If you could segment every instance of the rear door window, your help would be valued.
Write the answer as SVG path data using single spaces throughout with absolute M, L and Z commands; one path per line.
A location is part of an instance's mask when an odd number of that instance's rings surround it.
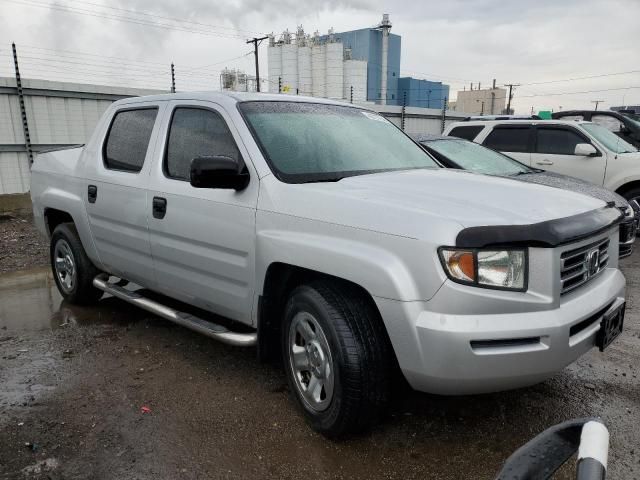
M 135 173 L 140 172 L 143 166 L 158 110 L 154 107 L 119 111 L 115 115 L 110 126 L 104 146 L 103 154 L 104 164 L 107 169 L 117 170 Z
M 483 144 L 488 147 L 498 151 L 509 152 L 529 152 L 530 127 L 506 127 L 496 126 L 490 133 L 484 141 Z
M 447 135 L 450 136 L 461 138 L 466 140 L 473 141 L 477 136 L 485 127 L 483 126 L 474 126 L 471 125 L 467 126 L 459 126 L 452 129 Z
M 582 143 L 590 143 L 572 129 L 562 128 L 540 127 L 537 130 L 537 145 L 536 152 L 539 153 L 563 155 L 574 155 L 576 145 Z

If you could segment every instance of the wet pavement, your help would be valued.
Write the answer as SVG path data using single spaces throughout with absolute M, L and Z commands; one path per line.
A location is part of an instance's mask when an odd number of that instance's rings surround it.
M 0 275 L 0 479 L 27 478 L 74 479 L 310 478 L 461 479 L 491 479 L 511 452 L 543 429 L 570 418 L 601 415 L 611 432 L 609 478 L 640 478 L 640 314 L 640 253 L 623 262 L 628 284 L 628 306 L 624 333 L 603 355 L 594 350 L 550 380 L 530 388 L 496 394 L 467 397 L 438 397 L 405 390 L 398 393 L 389 418 L 369 432 L 335 443 L 310 431 L 288 395 L 284 374 L 278 367 L 257 363 L 254 350 L 229 347 L 169 323 L 115 299 L 106 297 L 96 307 L 76 307 L 63 302 L 46 267 Z M 571 464 L 556 477 L 573 478 Z

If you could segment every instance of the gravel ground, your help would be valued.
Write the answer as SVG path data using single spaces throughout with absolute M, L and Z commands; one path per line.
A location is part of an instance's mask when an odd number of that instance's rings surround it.
M 12 271 L 48 265 L 48 245 L 46 242 L 34 228 L 31 215 L 9 214 L 4 215 L 0 215 L 0 274 Z
M 546 382 L 530 388 L 496 394 L 467 397 L 438 397 L 410 391 L 400 391 L 388 419 L 367 433 L 334 443 L 310 431 L 289 396 L 281 369 L 256 362 L 254 350 L 229 347 L 169 323 L 108 297 L 94 307 L 80 308 L 61 301 L 46 267 L 0 274 L 0 479 L 42 478 L 53 479 L 141 479 L 342 478 L 429 479 L 493 478 L 504 459 L 524 442 L 547 427 L 570 418 L 600 415 L 611 430 L 610 478 L 640 479 L 640 317 L 637 306 L 640 299 L 640 253 L 636 253 L 622 265 L 628 281 L 628 304 L 625 332 L 603 355 L 594 350 Z M 46 264 L 45 247 L 33 248 L 33 257 L 3 251 L 4 259 L 22 256 L 15 266 Z M 565 479 L 574 478 L 571 464 L 556 477 Z M 30 239 L 29 223 L 15 229 Z

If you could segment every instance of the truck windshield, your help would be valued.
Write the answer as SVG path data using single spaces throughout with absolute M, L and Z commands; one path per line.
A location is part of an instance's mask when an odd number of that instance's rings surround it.
M 591 135 L 608 149 L 616 153 L 628 153 L 637 152 L 636 148 L 602 126 L 592 123 L 582 123 L 581 126 Z
M 534 170 L 502 154 L 478 144 L 463 139 L 455 140 L 448 140 L 436 140 L 427 142 L 426 146 L 445 157 L 463 169 L 472 171 L 483 174 L 505 176 L 519 175 L 533 172 Z
M 430 156 L 396 127 L 380 115 L 366 110 L 346 106 L 280 101 L 255 101 L 239 103 L 239 107 L 254 136 L 274 173 L 280 180 L 290 183 L 300 183 L 326 181 L 337 181 L 345 177 L 386 171 L 425 168 L 440 168 Z

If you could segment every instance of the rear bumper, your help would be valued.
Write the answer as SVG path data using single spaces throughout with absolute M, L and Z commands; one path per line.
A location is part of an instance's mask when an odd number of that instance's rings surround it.
M 376 298 L 404 375 L 415 389 L 432 393 L 457 395 L 491 392 L 527 386 L 544 380 L 574 361 L 593 347 L 602 315 L 615 305 L 624 301 L 625 280 L 619 269 L 609 268 L 587 286 L 563 297 L 557 308 L 513 313 L 451 314 L 429 311 L 431 302 L 402 302 Z M 441 290 L 450 288 L 446 281 Z

